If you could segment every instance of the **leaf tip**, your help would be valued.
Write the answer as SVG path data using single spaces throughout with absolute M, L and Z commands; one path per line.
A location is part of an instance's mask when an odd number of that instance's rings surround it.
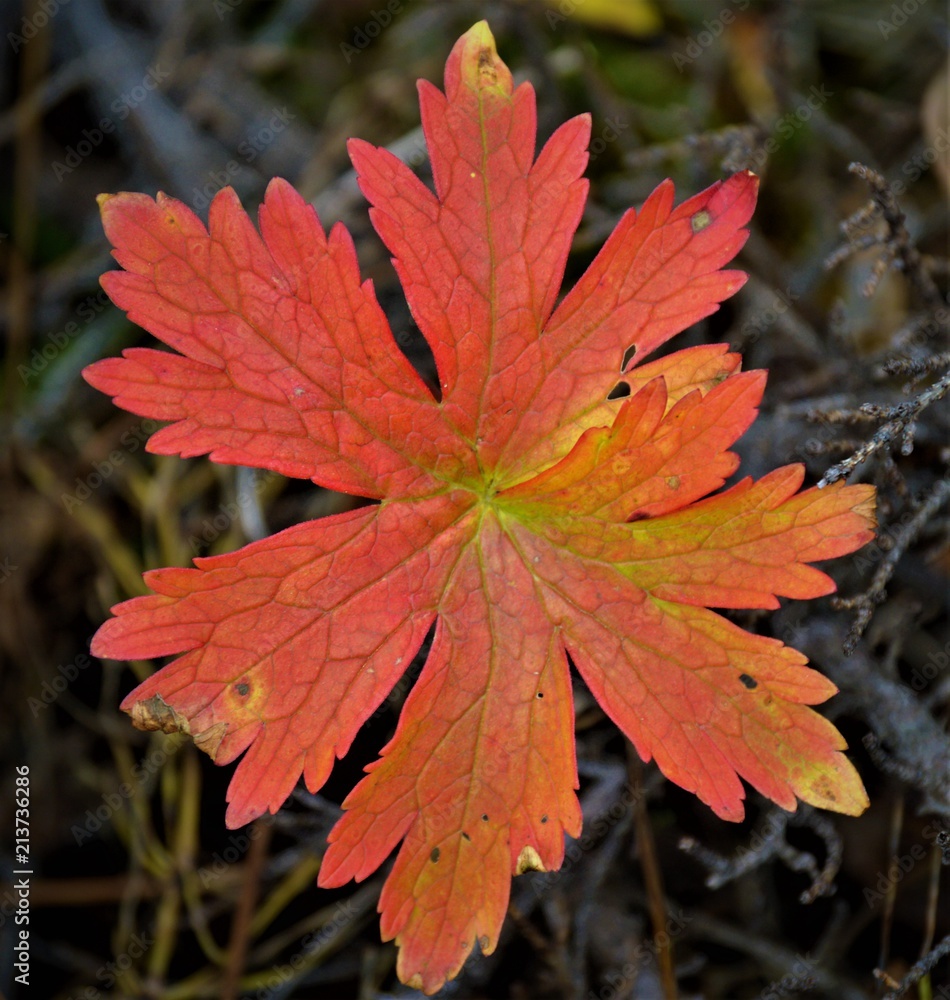
M 521 850 L 516 863 L 515 870 L 515 875 L 521 875 L 528 871 L 533 871 L 544 872 L 547 870 L 544 865 L 540 856 L 535 848 L 530 845 L 525 845 Z
M 168 734 L 180 733 L 191 736 L 197 748 L 205 752 L 214 761 L 219 748 L 227 732 L 227 722 L 219 722 L 202 731 L 193 733 L 189 719 L 168 703 L 159 693 L 147 699 L 133 702 L 130 706 L 127 699 L 121 707 L 131 716 L 133 727 L 146 732 L 162 732 Z
M 497 90 L 510 95 L 512 88 L 512 80 L 510 72 L 498 55 L 495 39 L 486 20 L 481 20 L 472 26 L 457 42 L 450 56 L 447 66 L 446 93 L 450 98 L 455 88 L 450 85 L 450 78 L 455 74 L 451 71 L 457 66 L 458 81 L 476 91 Z
M 474 24 L 466 33 L 462 35 L 460 40 L 465 43 L 466 48 L 488 49 L 495 53 L 496 47 L 495 40 L 487 20 L 483 19 Z
M 187 718 L 166 702 L 159 693 L 150 698 L 132 703 L 130 707 L 124 709 L 131 716 L 134 727 L 146 732 L 160 731 L 169 734 L 180 732 L 190 735 L 190 724 Z
M 877 528 L 877 495 L 875 486 L 868 484 L 855 484 L 849 488 L 856 499 L 852 509 L 855 514 L 865 520 L 869 530 Z
M 812 806 L 850 816 L 858 816 L 864 813 L 870 804 L 868 796 L 858 772 L 844 754 L 839 752 L 835 756 L 829 767 L 825 767 L 813 775 L 809 775 L 803 785 L 794 789 L 799 798 Z

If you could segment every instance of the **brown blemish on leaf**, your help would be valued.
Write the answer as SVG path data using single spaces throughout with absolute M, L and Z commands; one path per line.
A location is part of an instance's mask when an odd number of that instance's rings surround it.
M 242 682 L 236 685 L 236 689 L 237 693 L 243 697 L 249 693 L 250 689 L 249 684 Z
M 483 935 L 478 938 L 478 942 L 480 947 L 482 951 L 487 953 L 490 944 L 490 940 L 487 935 Z
M 215 762 L 218 749 L 228 729 L 227 723 L 219 722 L 207 729 L 192 736 L 196 747 L 207 754 Z
M 479 50 L 477 58 L 477 68 L 479 80 L 480 87 L 495 87 L 498 83 L 498 76 L 495 64 L 496 52 L 490 47 L 484 47 Z
M 517 875 L 523 874 L 527 871 L 537 871 L 542 872 L 546 871 L 541 858 L 534 847 L 530 845 L 526 845 L 522 849 L 519 855 L 516 866 L 515 873 Z
M 430 854 L 430 858 L 431 862 L 436 863 L 439 861 L 441 853 L 439 847 L 434 847 Z
M 712 221 L 712 217 L 708 211 L 703 209 L 692 216 L 690 221 L 693 233 L 698 233 L 709 226 Z
M 191 736 L 191 730 L 189 720 L 170 705 L 159 695 L 155 695 L 149 699 L 135 703 L 130 713 L 134 727 L 146 732 L 160 731 L 169 734 L 181 732 Z
M 193 734 L 188 718 L 180 713 L 163 699 L 161 695 L 155 695 L 150 698 L 134 704 L 130 713 L 133 725 L 140 730 L 147 732 L 163 732 L 167 734 L 181 733 L 192 736 L 196 746 L 214 760 L 221 743 L 227 731 L 227 723 L 219 722 L 205 730 Z

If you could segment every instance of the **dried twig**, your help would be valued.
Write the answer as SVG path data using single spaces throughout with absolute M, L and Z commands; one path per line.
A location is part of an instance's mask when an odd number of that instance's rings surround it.
M 941 295 L 925 260 L 913 244 L 906 226 L 906 219 L 890 186 L 880 173 L 860 163 L 851 163 L 848 171 L 864 180 L 871 190 L 871 201 L 841 223 L 841 228 L 849 241 L 837 250 L 826 260 L 826 267 L 830 268 L 858 252 L 879 245 L 882 251 L 864 288 L 864 296 L 871 297 L 888 268 L 892 266 L 906 274 L 919 298 L 931 309 L 944 305 Z M 884 232 L 861 232 L 879 220 L 884 222 Z
M 883 1000 L 898 1000 L 913 986 L 934 969 L 939 961 L 950 954 L 950 935 L 948 935 L 931 950 L 929 954 L 914 965 L 896 987 L 884 996 Z M 884 973 L 880 970 L 875 970 L 875 976 L 880 980 L 886 981 Z
M 887 770 L 899 769 L 901 779 L 921 792 L 922 798 L 917 811 L 921 814 L 931 813 L 945 819 L 950 816 L 950 738 L 942 726 L 924 707 L 908 686 L 883 675 L 863 649 L 857 649 L 851 657 L 841 657 L 841 629 L 834 617 L 814 616 L 809 629 L 801 635 L 798 646 L 837 686 L 874 733 L 876 745 L 886 746 L 889 750 Z
M 930 519 L 950 498 L 950 478 L 943 478 L 938 480 L 917 507 L 909 521 L 893 531 L 893 544 L 876 569 L 869 586 L 864 592 L 853 597 L 836 597 L 831 600 L 835 608 L 856 610 L 856 616 L 845 643 L 844 650 L 847 655 L 852 653 L 870 621 L 875 607 L 886 598 L 886 586 L 893 574 L 899 561 Z
M 912 453 L 917 421 L 921 413 L 933 403 L 943 398 L 950 389 L 950 371 L 917 396 L 914 400 L 890 406 L 866 404 L 856 411 L 843 411 L 827 413 L 811 412 L 809 419 L 831 422 L 841 421 L 856 422 L 860 420 L 885 418 L 887 422 L 881 426 L 869 440 L 855 451 L 850 457 L 828 469 L 818 485 L 823 487 L 847 476 L 872 455 L 900 441 L 900 452 L 904 457 Z
M 763 865 L 774 857 L 780 858 L 791 870 L 808 873 L 813 883 L 798 897 L 802 904 L 812 903 L 817 897 L 832 895 L 835 891 L 833 880 L 840 867 L 842 858 L 842 842 L 832 823 L 809 808 L 804 807 L 792 817 L 779 810 L 772 810 L 761 828 L 753 834 L 748 847 L 743 847 L 734 858 L 727 858 L 707 848 L 691 837 L 681 838 L 679 848 L 694 857 L 710 871 L 705 881 L 707 888 L 716 889 Z M 826 861 L 820 870 L 813 854 L 799 850 L 788 843 L 784 835 L 790 822 L 796 825 L 807 825 L 826 842 Z

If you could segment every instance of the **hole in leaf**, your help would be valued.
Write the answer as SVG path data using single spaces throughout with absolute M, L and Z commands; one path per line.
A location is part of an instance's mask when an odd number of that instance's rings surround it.
M 463 830 L 461 835 L 463 839 L 470 842 L 471 841 L 471 837 L 464 831 Z
M 481 818 L 482 820 L 483 821 L 487 822 L 489 818 L 488 814 L 482 814 Z
M 538 699 L 542 699 L 545 697 L 544 696 L 543 692 L 537 692 L 536 698 L 537 697 Z
M 739 678 L 741 682 L 746 688 L 751 690 L 757 688 L 758 682 L 748 674 L 742 673 Z
M 607 398 L 611 400 L 628 397 L 631 393 L 630 385 L 626 381 L 621 381 L 612 389 Z
M 621 367 L 621 371 L 626 371 L 631 361 L 632 361 L 636 354 L 637 349 L 635 345 L 632 345 L 626 349 L 623 356 Z
M 431 862 L 435 863 L 439 861 L 440 855 L 440 848 L 434 847 L 430 854 L 430 858 Z
M 541 816 L 541 823 L 544 824 L 548 822 L 548 817 L 546 814 Z

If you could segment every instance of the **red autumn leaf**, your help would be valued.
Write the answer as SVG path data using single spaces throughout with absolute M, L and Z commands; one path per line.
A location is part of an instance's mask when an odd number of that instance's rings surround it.
M 555 306 L 568 250 L 585 203 L 588 115 L 562 125 L 535 159 L 535 96 L 530 84 L 515 88 L 485 22 L 459 39 L 447 62 L 444 92 L 420 82 L 422 118 L 433 168 L 434 194 L 390 153 L 354 139 L 349 148 L 377 230 L 390 250 L 415 318 L 433 350 L 442 391 L 437 401 L 398 348 L 342 225 L 326 236 L 313 210 L 282 180 L 270 183 L 256 232 L 229 188 L 211 206 L 208 230 L 180 201 L 128 193 L 101 199 L 104 225 L 123 270 L 102 277 L 113 302 L 177 353 L 136 348 L 86 369 L 87 379 L 133 413 L 171 422 L 151 438 L 148 450 L 262 467 L 380 502 L 300 525 L 234 552 L 145 575 L 153 594 L 119 604 L 92 644 L 96 655 L 124 659 L 182 654 L 131 693 L 122 704 L 141 728 L 189 731 L 220 765 L 244 755 L 229 786 L 227 824 L 233 828 L 280 807 L 300 777 L 315 792 L 413 659 L 434 622 L 433 645 L 391 741 L 346 800 L 319 875 L 325 887 L 366 878 L 402 843 L 380 901 L 383 937 L 397 940 L 402 981 L 432 993 L 457 972 L 477 940 L 485 953 L 495 948 L 514 872 L 557 869 L 564 857 L 564 834 L 580 835 L 569 659 L 638 752 L 728 820 L 743 817 L 743 779 L 788 810 L 804 801 L 852 815 L 868 803 L 836 728 L 810 709 L 836 690 L 782 642 L 745 632 L 706 607 L 776 608 L 778 597 L 810 598 L 832 592 L 832 580 L 808 564 L 853 551 L 872 537 L 873 489 L 839 484 L 798 493 L 803 469 L 791 465 L 708 498 L 737 470 L 731 446 L 753 421 L 766 379 L 720 345 L 694 348 L 643 364 L 644 357 L 741 288 L 745 275 L 721 269 L 743 246 L 758 187 L 753 174 L 740 173 L 675 207 L 668 181 L 622 220 L 580 282 Z M 626 399 L 608 398 L 619 379 L 630 387 Z

